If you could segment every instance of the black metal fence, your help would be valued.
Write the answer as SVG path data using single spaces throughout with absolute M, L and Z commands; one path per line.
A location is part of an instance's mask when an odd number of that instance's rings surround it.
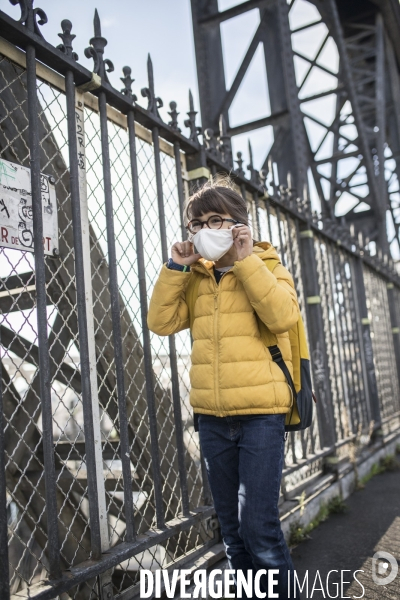
M 117 597 L 126 600 L 138 595 L 139 568 L 174 568 L 199 555 L 219 540 L 211 499 L 189 403 L 190 336 L 188 330 L 164 339 L 151 334 L 146 326 L 147 304 L 153 284 L 173 242 L 185 236 L 181 207 L 191 187 L 221 173 L 230 173 L 248 203 L 254 238 L 271 240 L 294 278 L 308 334 L 318 406 L 312 428 L 288 437 L 281 502 L 323 469 L 325 456 L 346 456 L 355 438 L 366 445 L 373 435 L 390 433 L 400 427 L 399 381 L 400 363 L 399 328 L 400 279 L 389 257 L 371 256 L 363 243 L 338 224 L 311 213 L 307 196 L 276 182 L 272 160 L 268 172 L 259 173 L 250 165 L 250 178 L 246 179 L 240 154 L 234 170 L 230 143 L 222 119 L 220 135 L 200 131 L 191 97 L 187 122 L 188 138 L 178 128 L 175 102 L 170 104 L 171 122 L 165 124 L 157 113 L 162 101 L 155 94 L 151 60 L 148 65 L 149 83 L 141 94 L 149 100 L 147 109 L 141 108 L 132 92 L 131 69 L 124 68 L 122 93 L 111 87 L 106 76 L 113 64 L 102 57 L 105 43 L 96 13 L 94 36 L 86 53 L 94 59 L 94 74 L 77 64 L 72 47 L 71 22 L 62 21 L 62 47 L 54 48 L 42 38 L 35 18 L 46 19 L 27 2 L 18 23 L 0 11 L 3 37 L 0 41 L 0 134 L 1 170 L 0 193 L 11 184 L 4 175 L 4 160 L 31 168 L 34 253 L 1 247 L 1 348 L 4 437 L 0 437 L 0 479 L 5 475 L 7 493 L 0 498 L 0 597 L 63 598 Z M 41 172 L 54 183 L 57 197 L 59 245 L 53 256 L 44 255 L 42 239 Z

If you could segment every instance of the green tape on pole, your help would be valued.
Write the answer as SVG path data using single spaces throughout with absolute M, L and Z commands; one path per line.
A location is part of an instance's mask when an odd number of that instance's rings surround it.
M 77 88 L 81 93 L 94 90 L 100 87 L 101 87 L 101 77 L 97 74 L 93 72 L 92 74 L 92 78 L 90 81 L 85 83 L 78 87 Z
M 391 283 L 387 283 L 387 289 L 392 289 L 394 288 L 394 284 L 390 282 Z
M 398 334 L 400 331 L 399 327 L 393 327 L 392 329 L 392 333 L 394 334 Z
M 193 180 L 203 178 L 209 179 L 210 175 L 210 170 L 205 167 L 199 167 L 199 168 L 189 171 L 187 175 L 189 180 Z
M 303 238 L 313 238 L 313 231 L 309 229 L 301 231 L 300 232 L 300 237 Z
M 368 318 L 362 318 L 361 321 L 362 324 L 365 325 L 369 325 L 371 322 L 372 321 Z
M 319 304 L 321 303 L 321 299 L 320 296 L 309 296 L 311 297 L 307 297 L 306 301 L 308 302 L 306 303 L 310 305 L 315 304 Z

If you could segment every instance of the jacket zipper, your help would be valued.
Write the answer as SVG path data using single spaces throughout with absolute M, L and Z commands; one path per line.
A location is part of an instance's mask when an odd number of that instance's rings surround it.
M 215 288 L 214 297 L 214 354 L 215 358 L 214 381 L 214 388 L 215 400 L 216 412 L 221 414 L 221 416 L 224 416 L 224 412 L 220 410 L 219 403 L 219 392 L 218 394 L 219 387 L 218 383 L 219 367 L 218 344 L 218 305 L 219 293 L 221 282 L 226 273 L 229 273 L 230 271 L 225 272 L 221 277 L 219 284 L 216 283 L 215 278 L 204 265 L 201 265 L 201 271 L 205 271 L 208 276 L 212 277 Z
M 219 359 L 218 336 L 218 315 L 219 305 L 220 289 L 221 281 L 227 272 L 222 275 L 218 285 L 214 278 L 214 282 L 216 289 L 214 296 L 214 344 L 215 366 L 215 377 L 214 382 L 215 398 L 215 402 L 217 410 L 223 417 L 224 415 L 223 411 L 221 411 L 219 401 L 219 383 L 218 379 L 219 373 Z
M 219 370 L 218 342 L 218 292 L 214 292 L 214 354 L 215 358 L 214 379 L 215 404 L 218 412 L 219 410 L 219 399 L 218 380 Z

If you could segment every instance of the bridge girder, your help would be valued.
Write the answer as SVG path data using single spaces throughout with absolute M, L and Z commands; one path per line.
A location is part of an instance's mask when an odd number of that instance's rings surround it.
M 320 18 L 298 27 L 293 26 L 296 5 L 307 0 L 294 0 L 288 5 L 285 0 L 249 0 L 220 12 L 217 0 L 191 0 L 193 25 L 203 129 L 218 130 L 220 116 L 223 115 L 228 134 L 233 136 L 272 125 L 274 140 L 261 166 L 265 171 L 275 162 L 280 182 L 285 184 L 288 178 L 300 193 L 309 186 L 311 176 L 319 201 L 321 213 L 326 216 L 340 218 L 362 234 L 366 244 L 374 242 L 383 253 L 400 252 L 400 207 L 398 191 L 400 147 L 400 44 L 399 40 L 400 8 L 395 0 L 358 0 L 350 3 L 343 0 L 306 1 L 317 9 Z M 250 120 L 236 127 L 230 127 L 230 110 L 260 43 L 263 50 L 268 86 L 271 114 L 255 121 Z M 221 24 L 254 9 L 259 11 L 259 23 L 231 85 L 227 90 L 221 30 Z M 302 52 L 294 41 L 299 33 L 307 31 L 311 37 L 325 26 L 325 32 L 312 57 Z M 304 93 L 312 77 L 327 75 L 334 84 L 316 93 Z M 321 60 L 322 53 L 332 41 L 338 56 L 338 68 Z M 323 107 L 329 101 L 336 106 L 332 115 L 324 114 Z M 317 127 L 322 133 L 316 141 L 311 126 Z M 303 64 L 303 75 L 295 65 L 296 61 Z

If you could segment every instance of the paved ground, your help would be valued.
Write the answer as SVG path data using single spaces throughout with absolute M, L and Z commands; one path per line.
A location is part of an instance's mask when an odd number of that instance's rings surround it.
M 318 600 L 325 598 L 363 598 L 367 600 L 400 600 L 400 569 L 394 581 L 385 585 L 377 585 L 372 578 L 372 558 L 377 551 L 384 551 L 390 553 L 400 565 L 400 470 L 375 476 L 366 485 L 364 489 L 356 492 L 345 501 L 349 509 L 345 514 L 333 515 L 311 533 L 312 538 L 302 543 L 292 551 L 292 557 L 299 580 L 303 581 L 308 569 L 308 594 L 305 586 L 302 593 L 302 599 L 311 598 Z M 390 575 L 392 568 L 387 558 L 377 561 L 378 575 L 381 579 Z M 353 572 L 360 569 L 365 572 L 355 574 L 365 590 L 353 579 Z M 343 592 L 340 588 L 340 574 L 341 570 L 343 581 L 353 582 L 343 585 Z M 328 591 L 326 581 L 329 570 L 335 570 L 339 573 L 330 573 Z M 316 583 L 313 594 L 312 590 L 315 579 Z
M 349 509 L 343 514 L 333 515 L 311 532 L 311 539 L 305 541 L 292 550 L 292 557 L 299 581 L 303 582 L 308 571 L 308 585 L 304 586 L 301 595 L 301 600 L 313 599 L 318 600 L 332 598 L 340 599 L 345 598 L 371 600 L 400 600 L 400 567 L 397 577 L 386 585 L 379 585 L 374 582 L 372 576 L 372 560 L 375 553 L 381 551 L 390 553 L 394 557 L 395 569 L 400 560 L 400 470 L 375 476 L 366 484 L 365 488 L 354 493 L 345 501 Z M 387 559 L 375 562 L 378 572 L 377 577 L 381 579 L 391 574 L 393 568 Z M 228 565 L 226 558 L 213 565 L 212 569 L 227 569 Z M 365 571 L 356 573 L 359 583 L 352 577 L 356 570 Z M 380 564 L 382 573 L 378 574 Z

